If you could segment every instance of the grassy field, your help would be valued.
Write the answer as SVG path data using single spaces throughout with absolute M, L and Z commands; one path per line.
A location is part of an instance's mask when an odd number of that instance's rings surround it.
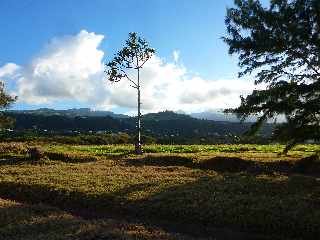
M 154 145 L 146 146 L 144 156 L 136 156 L 131 154 L 133 147 L 124 145 L 100 146 L 40 145 L 46 156 L 37 161 L 28 158 L 26 144 L 0 144 L 0 197 L 28 203 L 35 212 L 27 210 L 10 210 L 16 208 L 15 203 L 4 201 L 0 206 L 6 217 L 0 217 L 0 226 L 8 225 L 8 219 L 14 219 L 9 227 L 0 228 L 0 234 L 7 234 L 5 239 L 18 239 L 25 225 L 32 226 L 33 236 L 40 235 L 39 239 L 101 239 L 86 236 L 87 228 L 105 229 L 104 234 L 97 230 L 92 230 L 96 235 L 111 234 L 113 230 L 121 234 L 110 239 L 130 239 L 125 233 L 125 226 L 122 231 L 117 230 L 117 226 L 109 222 L 111 218 L 121 222 L 139 222 L 142 235 L 132 235 L 134 239 L 148 239 L 147 236 L 157 239 L 191 239 L 195 238 L 230 239 L 316 239 L 320 234 L 320 161 L 312 156 L 320 150 L 319 145 L 298 145 L 287 156 L 279 155 L 285 146 L 279 145 L 225 145 L 165 146 Z M 40 214 L 39 221 L 47 222 L 46 208 L 43 204 L 53 206 L 57 214 L 70 219 L 70 229 L 66 227 L 66 235 L 55 236 L 62 224 L 55 220 L 50 225 L 48 236 L 41 238 L 43 228 L 27 214 Z M 20 221 L 20 216 L 26 211 L 26 220 Z M 113 227 L 106 227 L 110 223 Z
M 116 220 L 108 218 L 108 219 L 89 220 L 58 209 L 59 208 L 51 207 L 41 204 L 23 204 L 13 201 L 0 199 L 0 239 L 21 240 L 37 240 L 44 239 L 48 240 L 59 239 L 129 239 L 127 240 L 140 239 L 148 240 L 155 239 L 170 239 L 174 240 L 185 239 L 189 239 L 188 237 L 178 234 L 168 233 L 161 229 L 155 227 L 142 225 L 143 224 Z

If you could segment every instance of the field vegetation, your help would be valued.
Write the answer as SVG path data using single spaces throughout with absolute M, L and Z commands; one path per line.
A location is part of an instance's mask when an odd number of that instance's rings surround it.
M 13 201 L 0 199 L 0 222 L 1 220 L 0 235 L 1 239 L 19 240 L 21 239 L 28 240 L 49 239 L 47 240 L 60 239 L 141 239 L 147 240 L 156 239 L 190 239 L 185 236 L 177 234 L 170 234 L 158 228 L 142 225 L 142 224 L 123 221 L 119 221 L 114 219 L 105 219 L 91 220 L 80 217 L 54 207 L 47 206 L 43 204 L 23 204 Z
M 320 162 L 317 156 L 320 149 L 319 145 L 298 145 L 286 155 L 281 155 L 285 145 L 150 145 L 144 147 L 145 154 L 141 156 L 133 155 L 134 147 L 130 145 L 53 145 L 34 142 L 33 144 L 15 143 L 4 143 L 0 145 L 1 158 L 0 163 L 0 197 L 34 205 L 32 209 L 38 209 L 39 204 L 45 204 L 67 212 L 67 216 L 74 219 L 66 239 L 93 239 L 80 234 L 89 225 L 98 229 L 111 219 L 118 219 L 139 222 L 148 236 L 154 231 L 162 232 L 163 239 L 182 237 L 172 233 L 179 232 L 191 238 L 234 239 L 254 239 L 258 238 L 273 239 L 314 239 L 319 236 L 320 198 Z M 4 210 L 7 204 L 1 208 L 16 226 L 1 229 L 0 233 L 19 240 L 20 229 L 14 217 L 19 211 Z M 39 159 L 31 158 L 29 152 L 32 145 L 41 152 Z M 6 225 L 9 218 L 1 218 L 0 226 Z M 54 221 L 52 229 L 59 228 L 59 221 Z M 153 226 L 150 231 L 144 224 Z M 88 220 L 80 219 L 74 216 L 81 216 Z M 51 239 L 60 239 L 52 234 Z M 41 227 L 33 230 L 41 232 Z M 144 239 L 141 234 L 137 239 Z M 125 239 L 119 236 L 114 239 Z

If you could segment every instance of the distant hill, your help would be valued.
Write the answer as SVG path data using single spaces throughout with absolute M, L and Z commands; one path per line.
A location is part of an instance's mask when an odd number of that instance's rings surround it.
M 115 118 L 129 118 L 128 115 L 121 114 L 117 114 L 110 111 L 95 111 L 88 108 L 76 108 L 64 110 L 58 110 L 47 108 L 41 108 L 34 110 L 11 110 L 5 111 L 9 113 L 20 114 L 30 114 L 46 116 L 57 116 L 80 117 L 104 117 L 109 116 Z M 216 110 L 210 111 L 189 114 L 189 115 L 182 112 L 165 111 L 157 113 L 150 113 L 143 115 L 143 119 L 154 120 L 175 120 L 179 119 L 182 120 L 186 120 L 192 118 L 207 120 L 220 121 L 235 122 L 239 122 L 239 119 L 235 115 L 225 114 L 220 110 Z M 256 120 L 256 118 L 249 118 L 248 122 L 252 122 Z
M 80 108 L 76 109 L 76 108 L 64 110 L 58 110 L 47 108 L 39 108 L 41 109 L 31 110 L 10 110 L 6 111 L 9 113 L 22 114 L 30 114 L 46 116 L 58 116 L 79 117 L 104 117 L 109 116 L 115 118 L 129 118 L 129 116 L 122 114 L 116 114 L 110 111 L 94 111 L 89 108 Z
M 237 122 L 241 121 L 233 114 L 224 114 L 222 109 L 220 110 L 218 109 L 216 110 L 202 112 L 189 114 L 191 115 L 189 116 L 195 117 L 193 118 L 201 119 L 217 121 Z M 245 121 L 248 122 L 254 122 L 256 121 L 256 117 L 250 117 Z
M 97 112 L 86 109 L 56 110 L 48 109 L 38 109 L 40 110 L 16 111 L 7 111 L 5 114 L 15 119 L 15 125 L 13 129 L 16 132 L 27 130 L 32 130 L 40 133 L 43 132 L 53 134 L 67 134 L 90 133 L 98 132 L 99 133 L 110 133 L 125 132 L 131 135 L 136 135 L 136 118 L 123 115 L 113 114 L 108 114 L 108 112 Z M 185 114 L 181 114 L 170 111 L 164 111 L 164 112 L 145 114 L 142 123 L 143 134 L 156 138 L 158 143 L 177 143 L 181 144 L 218 143 L 228 143 L 234 141 L 235 136 L 240 136 L 250 128 L 251 123 L 245 123 L 222 121 L 217 121 L 194 118 Z M 272 134 L 273 124 L 266 124 L 261 131 L 260 136 L 265 139 Z
M 240 121 L 235 114 L 225 114 L 223 113 L 223 109 L 218 109 L 214 110 L 196 113 L 191 113 L 190 116 L 191 116 L 198 119 L 211 120 L 215 121 L 234 122 L 240 122 Z M 257 118 L 257 116 L 249 116 L 245 121 L 245 122 L 250 123 L 256 122 Z M 284 122 L 286 121 L 284 116 L 278 116 L 277 118 L 277 122 L 279 123 Z M 270 123 L 272 123 L 275 121 L 273 120 L 269 120 Z
M 143 115 L 143 119 L 146 120 L 154 120 L 158 121 L 163 120 L 189 120 L 193 118 L 189 115 L 178 113 L 176 113 L 172 111 L 164 111 L 162 112 L 154 113 L 150 113 Z

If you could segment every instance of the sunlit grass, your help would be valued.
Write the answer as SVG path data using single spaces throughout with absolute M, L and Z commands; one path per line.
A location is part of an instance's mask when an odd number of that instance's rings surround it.
M 318 145 L 298 145 L 288 156 L 278 155 L 283 149 L 283 145 L 224 145 L 160 146 L 155 145 L 145 146 L 146 155 L 136 156 L 131 153 L 133 147 L 128 145 L 112 146 L 98 146 L 42 145 L 42 149 L 47 153 L 55 153 L 58 158 L 48 158 L 35 162 L 22 157 L 9 161 L 5 159 L 14 157 L 14 153 L 4 155 L 0 168 L 0 196 L 19 199 L 30 202 L 43 202 L 57 206 L 79 209 L 87 209 L 94 212 L 111 212 L 151 219 L 210 228 L 218 227 L 270 236 L 315 238 L 319 233 L 320 202 L 319 163 L 310 161 L 311 167 L 299 164 L 301 158 L 310 156 L 320 149 Z
M 222 144 L 220 145 L 144 145 L 144 153 L 196 153 L 233 152 L 241 152 L 246 153 L 250 152 L 267 153 L 282 153 L 286 145 L 275 144 L 271 145 L 239 144 L 237 145 L 233 144 L 233 145 Z M 47 149 L 64 151 L 79 151 L 88 152 L 100 155 L 107 154 L 123 154 L 130 153 L 134 151 L 134 145 L 88 145 L 81 145 L 77 146 L 67 145 L 47 145 L 46 147 Z M 309 144 L 307 145 L 298 145 L 291 150 L 290 153 L 295 154 L 299 153 L 302 154 L 313 153 L 320 150 L 319 145 L 315 144 Z

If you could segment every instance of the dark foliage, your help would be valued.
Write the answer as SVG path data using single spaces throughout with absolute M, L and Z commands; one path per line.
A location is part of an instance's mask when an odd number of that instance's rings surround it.
M 13 119 L 3 114 L 3 110 L 7 109 L 16 101 L 16 97 L 13 97 L 9 95 L 5 92 L 4 85 L 4 83 L 0 81 L 0 129 L 6 127 L 11 126 L 13 122 Z
M 28 148 L 28 153 L 29 159 L 34 160 L 32 161 L 37 161 L 41 160 L 45 156 L 43 152 L 40 148 L 36 147 L 32 147 Z
M 251 129 L 252 134 L 265 122 L 280 115 L 285 115 L 287 122 L 280 125 L 274 130 L 274 138 L 287 142 L 286 151 L 299 142 L 309 139 L 320 140 L 320 0 L 272 0 L 267 8 L 258 0 L 235 0 L 235 7 L 227 10 L 226 24 L 229 35 L 223 39 L 229 46 L 229 54 L 239 54 L 239 65 L 243 70 L 239 73 L 240 77 L 249 74 L 255 73 L 255 84 L 265 83 L 268 87 L 264 90 L 254 90 L 248 97 L 241 97 L 241 104 L 239 108 L 226 110 L 237 114 L 239 118 L 244 119 L 253 114 L 261 114 Z
M 134 88 L 139 88 L 139 83 L 137 80 L 133 79 L 129 76 L 128 69 L 133 69 L 137 70 L 141 68 L 152 56 L 155 52 L 154 48 L 150 48 L 146 40 L 140 37 L 134 32 L 130 33 L 125 45 L 120 51 L 118 51 L 113 60 L 106 64 L 107 69 L 104 71 L 107 75 L 109 81 L 114 82 L 118 82 L 123 79 L 129 80 Z
M 0 140 L 10 141 L 10 139 L 14 141 L 47 140 L 54 142 L 73 144 L 105 144 L 134 143 L 136 138 L 136 120 L 133 118 L 119 119 L 115 119 L 111 117 L 85 117 L 51 116 L 35 114 L 15 113 L 7 113 L 8 116 L 16 119 L 14 131 L 0 134 Z M 143 116 L 144 122 L 143 126 L 145 134 L 141 136 L 142 143 L 179 144 L 201 144 L 224 143 L 267 143 L 273 127 L 271 124 L 266 124 L 263 128 L 259 136 L 247 138 L 240 136 L 249 129 L 250 123 L 219 122 L 208 120 L 202 120 L 193 118 L 185 115 L 167 111 L 155 114 L 148 114 Z

